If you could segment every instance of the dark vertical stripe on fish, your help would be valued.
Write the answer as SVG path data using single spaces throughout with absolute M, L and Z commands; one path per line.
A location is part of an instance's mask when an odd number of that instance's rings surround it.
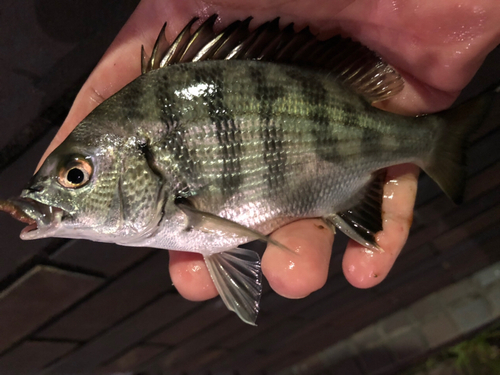
M 196 153 L 196 148 L 189 148 L 185 141 L 186 133 L 183 128 L 176 128 L 182 121 L 182 112 L 179 107 L 182 105 L 180 100 L 174 93 L 171 88 L 172 87 L 166 74 L 159 74 L 154 87 L 155 94 L 152 99 L 156 108 L 161 123 L 165 125 L 165 138 L 162 143 L 162 146 L 169 151 L 169 155 L 172 155 L 172 160 L 176 165 L 171 173 L 174 181 L 174 190 L 187 189 L 187 185 L 185 179 L 192 181 L 192 176 L 196 176 L 198 172 L 195 168 L 197 158 Z
M 292 79 L 296 81 L 301 89 L 302 99 L 308 106 L 307 117 L 313 124 L 311 132 L 315 138 L 318 156 L 324 160 L 331 162 L 336 162 L 340 159 L 337 151 L 336 144 L 338 141 L 337 137 L 333 134 L 332 127 L 334 119 L 331 119 L 328 110 L 326 106 L 328 101 L 328 93 L 322 82 L 312 75 L 307 77 L 297 70 L 289 70 L 285 73 Z
M 260 137 L 263 143 L 263 159 L 266 166 L 267 164 L 267 171 L 263 176 L 267 180 L 268 192 L 271 194 L 278 189 L 285 186 L 285 179 L 287 155 L 284 146 L 284 136 L 282 124 L 274 115 L 275 111 L 275 102 L 285 96 L 285 88 L 277 85 L 270 86 L 261 69 L 252 67 L 249 71 L 251 79 L 256 85 L 255 94 L 259 107 L 259 111 Z
M 123 120 L 128 121 L 141 121 L 145 118 L 143 110 L 143 104 L 140 100 L 145 100 L 147 96 L 145 93 L 147 93 L 146 87 L 147 81 L 144 77 L 140 77 L 127 87 L 127 90 L 122 90 L 120 96 L 121 104 L 117 106 L 121 109 L 124 117 Z M 120 121 L 118 118 L 116 121 Z
M 216 127 L 216 134 L 221 151 L 220 156 L 223 162 L 221 190 L 223 196 L 228 197 L 238 193 L 243 180 L 242 171 L 240 160 L 242 153 L 241 146 L 242 142 L 241 135 L 241 131 L 233 116 L 231 109 L 226 106 L 224 99 L 224 69 L 220 67 L 218 68 L 196 68 L 194 73 L 196 82 L 208 84 L 205 93 L 207 109 L 209 118 Z
M 361 129 L 362 133 L 360 141 L 360 152 L 370 154 L 378 150 L 381 144 L 382 134 L 375 129 L 369 126 L 369 124 L 361 122 L 362 117 L 360 117 L 359 112 L 351 105 L 345 102 L 342 106 L 341 115 L 339 121 L 345 126 Z

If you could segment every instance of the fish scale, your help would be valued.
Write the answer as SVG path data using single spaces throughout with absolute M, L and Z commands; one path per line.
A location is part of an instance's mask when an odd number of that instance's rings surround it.
M 235 22 L 219 34 L 212 30 L 217 16 L 211 16 L 191 34 L 192 20 L 171 45 L 167 43 L 162 30 L 149 59 L 142 48 L 142 75 L 97 107 L 45 161 L 28 188 L 19 197 L 0 202 L 0 209 L 31 225 L 20 234 L 23 239 L 51 237 L 81 238 L 132 246 L 143 246 L 202 253 L 216 287 L 227 307 L 249 324 L 255 324 L 262 287 L 259 255 L 238 246 L 255 239 L 267 241 L 287 251 L 291 250 L 267 236 L 280 227 L 297 219 L 318 217 L 373 251 L 379 250 L 376 234 L 383 229 L 381 209 L 385 167 L 410 162 L 422 167 L 453 200 L 460 201 L 464 187 L 464 147 L 469 130 L 480 123 L 491 101 L 491 91 L 458 108 L 435 115 L 409 118 L 375 109 L 371 103 L 389 98 L 402 90 L 404 83 L 400 75 L 374 53 L 358 43 L 337 36 L 320 42 L 306 29 L 295 33 L 291 24 L 281 31 L 277 20 L 249 29 L 250 19 Z
M 194 75 L 193 86 L 203 81 L 211 95 L 200 92 L 199 108 L 194 108 L 194 114 L 189 117 L 179 115 L 179 124 L 186 123 L 190 126 L 175 135 L 185 146 L 191 163 L 204 165 L 204 169 L 193 175 L 185 165 L 178 168 L 201 179 L 205 185 L 219 186 L 224 199 L 230 198 L 239 189 L 246 179 L 254 174 L 266 184 L 266 191 L 270 196 L 258 198 L 277 199 L 272 178 L 280 178 L 283 185 L 287 186 L 286 177 L 297 173 L 297 169 L 323 170 L 333 176 L 338 174 L 346 160 L 346 156 L 350 156 L 348 174 L 367 174 L 362 170 L 357 170 L 354 157 L 358 157 L 359 168 L 372 171 L 394 163 L 395 158 L 402 162 L 413 161 L 420 152 L 407 143 L 407 133 L 397 137 L 397 148 L 390 149 L 390 160 L 363 157 L 364 152 L 370 156 L 372 151 L 381 147 L 378 141 L 382 136 L 377 125 L 382 116 L 377 112 L 361 126 L 361 122 L 345 122 L 344 107 L 337 97 L 338 85 L 332 84 L 330 91 L 323 87 L 326 94 L 322 94 L 322 108 L 328 108 L 319 124 L 315 112 L 310 110 L 311 100 L 305 100 L 311 88 L 304 90 L 287 90 L 288 94 L 285 100 L 296 104 L 286 106 L 291 112 L 277 115 L 271 110 L 272 126 L 267 118 L 261 116 L 259 101 L 254 95 L 255 85 L 241 73 L 237 80 L 225 85 L 228 92 L 237 93 L 230 100 L 211 94 L 222 90 L 210 69 L 197 69 L 196 73 L 187 73 L 180 81 L 189 83 L 189 75 Z M 224 77 L 237 75 L 235 71 L 240 72 L 251 69 L 262 68 L 262 63 L 235 60 L 233 66 L 226 64 Z M 282 74 L 283 67 L 264 67 L 274 74 L 266 80 L 268 87 L 287 87 L 282 84 L 287 78 L 287 74 Z M 419 144 L 429 144 L 433 129 L 420 127 L 421 138 Z M 257 158 L 246 158 L 246 149 L 256 145 L 259 150 Z M 175 107 L 184 107 L 184 95 L 178 95 L 170 108 L 175 112 Z M 216 115 L 208 113 L 221 101 L 225 101 L 222 112 Z M 166 157 L 180 159 L 181 148 L 175 148 Z M 366 105 L 357 97 L 350 98 L 344 94 L 344 100 L 355 100 L 358 107 Z M 398 151 L 405 153 L 406 143 L 412 156 L 412 160 L 401 156 Z M 316 159 L 319 154 L 325 161 L 339 164 L 335 167 Z M 343 144 L 338 147 L 332 147 L 332 139 L 337 139 Z M 170 90 L 175 92 L 177 84 L 170 80 Z M 157 163 L 161 164 L 161 151 L 157 151 Z M 204 62 L 196 64 L 215 65 L 218 62 Z M 292 81 L 287 84 L 296 89 L 296 83 Z M 210 160 L 210 165 L 203 164 L 203 159 Z M 304 209 L 305 214 L 317 208 Z M 256 149 L 249 149 L 248 154 L 254 154 Z M 264 90 L 265 85 L 261 83 L 260 91 Z M 346 107 L 354 107 L 349 101 Z M 150 140 L 153 148 L 156 141 Z M 278 143 L 281 150 L 275 149 Z M 392 115 L 383 113 L 387 118 Z M 227 138 L 223 133 L 232 135 Z M 173 165 L 170 160 L 166 165 Z M 253 112 L 247 108 L 255 108 Z M 182 125 L 177 125 L 181 131 Z M 276 127 L 282 131 L 276 132 Z M 303 160 L 309 160 L 308 165 Z M 336 189 L 333 184 L 330 189 Z M 368 132 L 373 136 L 367 137 Z

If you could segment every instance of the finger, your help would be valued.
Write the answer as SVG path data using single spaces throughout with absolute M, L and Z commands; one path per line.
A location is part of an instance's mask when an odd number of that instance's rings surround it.
M 178 292 L 185 298 L 192 301 L 203 301 L 214 297 L 218 295 L 217 291 L 206 266 L 202 255 L 198 253 L 193 253 L 177 251 L 169 251 L 170 258 L 169 267 L 171 279 Z
M 324 285 L 327 279 L 329 264 L 333 242 L 333 234 L 321 219 L 311 219 L 294 222 L 279 229 L 271 235 L 272 239 L 286 246 L 294 252 L 287 251 L 269 243 L 262 260 L 262 270 L 270 285 L 278 294 L 288 298 L 302 298 L 319 289 Z
M 419 168 L 411 164 L 405 164 L 388 168 L 382 206 L 383 231 L 377 234 L 377 242 L 384 251 L 380 252 L 374 252 L 351 240 L 348 245 L 343 260 L 343 269 L 346 279 L 354 286 L 360 288 L 367 288 L 377 285 L 386 277 L 405 244 L 412 221 L 413 215 L 413 210 L 416 194 Z

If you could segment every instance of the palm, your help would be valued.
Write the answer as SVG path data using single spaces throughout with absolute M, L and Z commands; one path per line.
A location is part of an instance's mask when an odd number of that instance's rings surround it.
M 53 149 L 97 105 L 140 74 L 139 52 L 141 44 L 150 51 L 163 22 L 168 21 L 167 38 L 171 41 L 193 15 L 220 13 L 223 25 L 253 15 L 256 25 L 279 16 L 283 23 L 295 22 L 298 28 L 308 25 L 322 37 L 328 37 L 340 31 L 360 41 L 379 53 L 402 73 L 406 81 L 405 90 L 395 98 L 381 104 L 384 109 L 409 114 L 434 112 L 448 107 L 471 78 L 488 52 L 496 46 L 500 39 L 500 6 L 496 5 L 497 0 L 472 0 L 467 4 L 453 0 L 439 2 L 431 1 L 406 0 L 402 2 L 391 0 L 357 1 L 341 0 L 289 1 L 270 5 L 266 0 L 216 0 L 208 5 L 195 0 L 176 1 L 160 0 L 143 0 L 122 30 L 81 90 L 65 122 L 48 150 Z M 288 253 L 269 245 L 263 259 L 263 270 L 271 285 L 278 293 L 291 298 L 302 297 L 321 287 L 326 280 L 333 236 L 329 231 L 319 229 L 318 220 L 303 220 L 280 229 L 272 235 L 278 240 L 301 254 L 292 261 Z M 381 281 L 387 274 L 405 242 L 411 220 L 416 190 L 417 168 L 407 165 L 390 168 L 388 180 L 398 181 L 386 184 L 386 195 L 393 197 L 384 201 L 384 231 L 379 234 L 378 241 L 385 252 L 378 254 L 365 253 L 358 244 L 350 242 L 344 257 L 344 272 L 349 281 L 358 287 L 370 287 Z M 172 252 L 170 268 L 172 279 L 181 294 L 190 299 L 206 299 L 217 294 L 202 260 L 195 254 Z

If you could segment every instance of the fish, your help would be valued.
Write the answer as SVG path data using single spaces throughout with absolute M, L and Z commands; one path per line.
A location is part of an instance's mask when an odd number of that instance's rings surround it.
M 286 251 L 290 250 L 268 236 L 285 224 L 304 218 L 322 218 L 332 230 L 336 228 L 367 248 L 379 251 L 375 235 L 383 229 L 381 209 L 385 168 L 398 164 L 414 163 L 423 169 L 455 203 L 461 202 L 465 183 L 465 149 L 470 132 L 480 124 L 488 110 L 493 95 L 489 92 L 455 108 L 431 115 L 407 117 L 377 109 L 372 104 L 396 96 L 405 86 L 400 74 L 374 52 L 352 39 L 335 36 L 327 40 L 319 40 L 306 28 L 296 32 L 292 23 L 281 29 L 277 18 L 250 30 L 251 17 L 231 24 L 220 32 L 213 31 L 218 15 L 213 15 L 196 28 L 197 17 L 191 20 L 172 43 L 166 42 L 164 25 L 149 57 L 142 46 L 140 76 L 94 109 L 48 157 L 18 197 L 0 201 L 0 209 L 27 223 L 20 236 L 25 240 L 53 237 L 69 238 L 201 253 L 216 287 L 226 306 L 248 324 L 256 324 L 262 290 L 262 277 L 259 254 L 239 246 L 254 240 L 270 241 Z

